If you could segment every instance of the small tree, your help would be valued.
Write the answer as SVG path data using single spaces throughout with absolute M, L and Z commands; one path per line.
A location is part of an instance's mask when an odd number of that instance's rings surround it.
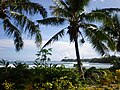
M 36 60 L 34 64 L 37 65 L 42 65 L 40 64 L 44 65 L 47 65 L 46 61 L 50 61 L 50 59 L 51 58 L 47 57 L 53 55 L 51 54 L 52 50 L 52 48 L 48 48 L 50 49 L 43 49 L 40 51 L 38 51 L 38 54 L 36 54 L 38 58 Z M 39 63 L 38 61 L 39 59 Z

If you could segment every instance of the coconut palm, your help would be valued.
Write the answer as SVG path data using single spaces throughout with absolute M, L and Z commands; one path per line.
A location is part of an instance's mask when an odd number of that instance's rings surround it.
M 116 42 L 117 50 L 118 51 L 120 52 L 120 22 L 119 17 L 116 13 L 114 17 L 113 16 L 114 21 L 115 29 L 111 30 L 114 32 L 110 34 L 113 34 L 113 37 L 117 43 Z
M 116 43 L 116 51 L 119 51 L 120 53 L 120 19 L 118 14 L 117 13 L 113 15 L 114 28 L 113 30 L 111 26 L 102 26 L 101 29 L 104 29 L 102 30 L 106 31 L 106 33 L 107 33 L 113 38 Z
M 68 26 L 61 30 L 50 39 L 43 47 L 43 48 L 47 45 L 48 45 L 52 42 L 56 41 L 60 38 L 62 38 L 65 34 L 65 30 L 67 30 L 67 34 L 69 35 L 70 41 L 75 43 L 75 47 L 77 60 L 77 64 L 79 71 L 81 75 L 82 76 L 83 76 L 82 63 L 80 59 L 79 51 L 78 38 L 82 44 L 83 43 L 84 43 L 86 39 L 93 45 L 93 49 L 94 47 L 99 53 L 103 55 L 107 53 L 109 49 L 114 50 L 115 50 L 115 46 L 112 39 L 98 27 L 97 28 L 97 23 L 96 25 L 92 22 L 103 22 L 101 23 L 107 26 L 110 25 L 112 26 L 113 25 L 113 21 L 111 19 L 111 14 L 109 14 L 114 12 L 112 11 L 120 11 L 120 9 L 116 8 L 112 8 L 100 9 L 94 10 L 90 12 L 86 12 L 85 9 L 88 5 L 90 1 L 91 0 L 53 0 L 53 1 L 55 5 L 50 7 L 51 11 L 52 9 L 52 14 L 56 17 L 52 17 L 41 20 L 37 20 L 37 21 L 39 24 L 48 25 L 60 25 L 64 23 L 64 22 L 68 23 Z
M 41 36 L 38 25 L 34 24 L 36 23 L 32 21 L 27 17 L 32 16 L 36 14 L 40 14 L 44 19 L 47 15 L 47 13 L 45 9 L 41 4 L 36 3 L 32 2 L 29 0 L 0 0 L 0 20 L 2 21 L 4 29 L 4 33 L 5 32 L 7 36 L 13 37 L 14 41 L 14 45 L 15 45 L 17 51 L 19 51 L 23 46 L 22 33 L 28 33 L 28 34 L 30 37 L 35 36 L 36 44 L 39 46 L 41 42 Z

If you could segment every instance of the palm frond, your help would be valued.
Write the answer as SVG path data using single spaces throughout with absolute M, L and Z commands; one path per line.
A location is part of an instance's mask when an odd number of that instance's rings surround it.
M 66 2 L 69 7 L 73 12 L 75 8 L 76 11 L 75 7 L 77 7 L 77 5 L 80 1 L 81 3 L 81 0 L 75 0 L 77 1 L 71 0 L 66 0 Z
M 59 17 L 70 17 L 71 15 L 71 11 L 60 8 L 55 6 L 51 6 L 51 8 L 53 11 L 51 13 L 56 16 Z
M 69 7 L 67 5 L 64 1 L 60 0 L 52 0 L 55 4 L 57 6 L 60 8 L 64 8 L 64 9 L 68 10 Z
M 35 24 L 35 23 L 28 19 L 25 15 L 11 11 L 10 13 L 12 18 L 14 18 L 16 24 L 20 26 L 22 31 L 24 30 L 24 32 L 28 32 L 30 35 L 31 36 L 36 35 L 37 28 Z M 23 29 L 24 27 L 25 29 L 26 30 Z
M 38 14 L 40 13 L 43 17 L 44 19 L 47 15 L 47 13 L 44 7 L 40 4 L 32 2 L 29 0 L 3 0 L 1 1 L 0 2 L 0 19 L 4 20 L 3 21 L 4 30 L 5 30 L 7 36 L 13 37 L 15 46 L 16 47 L 16 51 L 19 51 L 23 46 L 22 33 L 26 33 L 26 31 L 28 35 L 32 37 L 34 34 L 36 41 L 34 42 L 38 45 L 36 46 L 40 46 L 42 38 L 41 37 L 40 30 L 39 32 L 39 27 L 33 22 L 29 19 L 28 18 L 28 17 L 24 15 L 28 14 L 31 15 Z M 13 23 L 14 21 L 14 25 Z M 2 11 L 4 12 L 1 12 Z
M 50 39 L 49 39 L 45 45 L 43 46 L 41 50 L 48 45 L 55 41 L 58 41 L 58 39 L 63 37 L 64 36 L 65 30 L 67 28 L 65 28 L 63 29 L 56 34 Z
M 85 29 L 91 29 L 94 30 L 99 28 L 94 24 L 88 23 L 87 23 L 82 22 L 82 23 L 79 24 L 79 27 Z
M 120 12 L 120 8 L 103 8 L 105 9 L 101 9 L 93 10 L 93 12 L 105 12 L 109 13 Z
M 28 1 L 27 2 L 23 1 L 24 2 L 16 2 L 10 5 L 10 10 L 24 14 L 25 12 L 30 15 L 33 15 L 37 13 L 41 14 L 43 17 L 43 18 L 47 17 L 47 12 L 45 8 L 40 4 Z
M 35 38 L 35 42 L 38 48 L 39 47 L 40 47 L 42 43 L 42 37 L 39 30 L 37 30 Z
M 92 44 L 94 49 L 103 56 L 104 55 L 108 54 L 109 49 L 108 49 L 104 43 L 99 41 L 92 41 L 91 44 Z
M 115 47 L 115 42 L 113 40 L 110 36 L 103 32 L 103 30 L 100 30 L 96 32 L 96 35 L 99 36 L 101 35 L 101 37 L 99 37 L 99 39 L 107 44 L 108 48 L 110 48 L 110 50 L 115 51 L 116 45 Z
M 35 36 L 35 42 L 38 48 L 41 44 L 42 40 L 42 38 L 39 30 L 39 26 L 37 25 L 35 25 L 35 23 L 28 19 L 25 15 L 21 14 L 11 11 L 9 12 L 11 16 L 11 19 L 12 17 L 15 21 L 16 26 L 22 27 L 21 28 L 20 30 L 22 34 L 24 32 L 29 32 L 27 34 L 31 36 L 31 37 L 34 36 Z
M 97 49 L 95 50 L 97 51 L 102 55 L 106 54 L 106 52 L 107 54 L 109 50 L 110 50 L 114 51 L 116 47 L 114 41 L 106 34 L 104 34 L 106 33 L 101 30 L 97 29 L 98 30 L 94 29 L 92 29 L 88 28 L 84 30 L 85 32 L 86 38 L 87 36 L 89 40 L 93 47 L 93 48 Z
M 77 7 L 77 12 L 81 13 L 82 12 L 84 11 L 85 7 L 89 5 L 89 2 L 92 0 L 78 0 Z
M 89 41 L 90 42 L 95 50 L 102 55 L 106 54 L 108 51 L 108 49 L 104 43 L 102 42 L 101 41 L 98 36 L 94 33 L 96 31 L 91 31 L 91 29 L 89 30 L 90 29 L 86 29 L 85 34 L 86 34 L 86 38 L 87 36 Z
M 47 25 L 60 25 L 64 23 L 65 19 L 64 18 L 52 17 L 51 18 L 47 18 L 42 20 L 38 20 L 36 21 L 40 24 Z
M 19 30 L 12 24 L 11 23 L 8 19 L 5 19 L 3 22 L 5 31 L 8 37 L 9 36 L 13 36 L 14 38 L 14 44 L 16 48 L 16 51 L 18 51 L 22 49 L 23 47 L 23 40 L 22 39 L 20 30 Z
M 120 44 L 119 46 L 120 36 L 120 22 L 118 17 L 116 13 L 113 17 L 114 26 L 114 30 L 111 26 L 101 26 L 101 30 L 105 30 L 103 31 L 107 33 L 105 34 L 108 34 L 108 36 L 112 37 L 112 38 L 116 44 L 116 50 L 119 51 L 120 51 L 119 48 Z
M 86 21 L 91 22 L 95 22 L 93 21 L 99 22 L 103 22 L 105 24 L 103 25 L 109 26 L 110 25 L 114 27 L 113 25 L 114 25 L 113 21 L 111 17 L 111 16 L 108 15 L 108 14 L 101 12 L 90 12 L 92 13 L 87 13 L 84 18 L 85 18 Z

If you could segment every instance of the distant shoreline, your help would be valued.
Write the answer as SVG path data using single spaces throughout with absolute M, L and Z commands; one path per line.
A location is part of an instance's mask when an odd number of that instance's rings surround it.
M 65 62 L 77 62 L 77 60 L 75 59 L 63 59 L 60 61 Z
M 120 57 L 112 56 L 109 57 L 105 57 L 99 58 L 85 59 L 81 59 L 82 62 L 97 63 L 110 63 L 114 60 L 116 59 L 120 59 Z M 67 58 L 60 60 L 63 62 L 77 62 L 77 60 L 75 59 L 65 59 Z

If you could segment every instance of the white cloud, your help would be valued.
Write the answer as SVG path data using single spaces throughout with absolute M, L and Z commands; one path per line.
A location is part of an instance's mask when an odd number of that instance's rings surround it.
M 5 48 L 0 47 L 0 50 L 3 50 Z
M 65 57 L 72 58 L 76 58 L 75 50 L 74 45 L 74 43 L 69 44 L 71 43 L 68 42 L 65 42 L 60 41 L 56 42 L 50 46 L 53 48 L 53 52 L 52 55 L 53 53 L 52 59 L 54 60 L 58 59 L 56 60 L 60 60 L 64 58 Z M 100 57 L 92 48 L 90 44 L 86 42 L 84 45 L 79 47 L 80 51 L 81 58 L 89 58 Z
M 19 58 L 19 60 L 21 56 L 21 58 L 25 57 L 24 58 L 26 57 L 26 61 L 27 60 L 33 57 L 35 61 L 35 55 L 37 52 L 37 48 L 33 40 L 24 40 L 24 46 L 23 50 L 19 53 L 15 55 L 16 52 L 15 51 L 14 44 L 13 40 L 3 39 L 0 40 L 0 44 L 1 54 L 3 51 L 5 55 L 6 52 L 8 55 L 8 57 L 11 57 L 12 58 L 13 56 L 11 55 L 12 56 L 9 56 L 10 55 L 1 48 L 5 47 L 4 48 L 4 49 L 7 48 L 7 49 L 10 48 L 14 51 L 13 54 L 14 54 L 14 60 L 16 57 L 16 59 Z M 55 42 L 49 46 L 49 47 L 53 48 L 51 60 L 57 60 L 59 61 L 65 57 L 74 58 L 76 58 L 75 52 L 74 43 L 72 43 L 70 44 L 69 42 L 57 41 L 59 42 Z M 94 50 L 92 49 L 90 44 L 89 43 L 85 43 L 84 45 L 79 47 L 80 49 L 80 54 L 82 58 L 89 58 L 98 57 L 98 56 Z M 45 42 L 47 41 L 43 41 L 43 45 Z M 12 52 L 10 53 L 12 54 Z
M 27 48 L 32 48 L 32 47 L 36 48 L 36 45 L 34 40 L 24 40 L 24 47 Z
M 0 39 L 0 47 L 4 47 L 8 48 L 13 47 L 14 44 L 12 40 L 6 39 Z
M 104 2 L 104 0 L 99 0 L 102 2 Z M 92 0 L 95 1 L 99 1 L 97 0 Z
M 11 39 L 0 39 L 0 48 L 14 48 L 14 41 Z M 35 49 L 36 46 L 34 40 L 23 40 L 24 42 L 24 48 L 30 48 L 34 47 Z

